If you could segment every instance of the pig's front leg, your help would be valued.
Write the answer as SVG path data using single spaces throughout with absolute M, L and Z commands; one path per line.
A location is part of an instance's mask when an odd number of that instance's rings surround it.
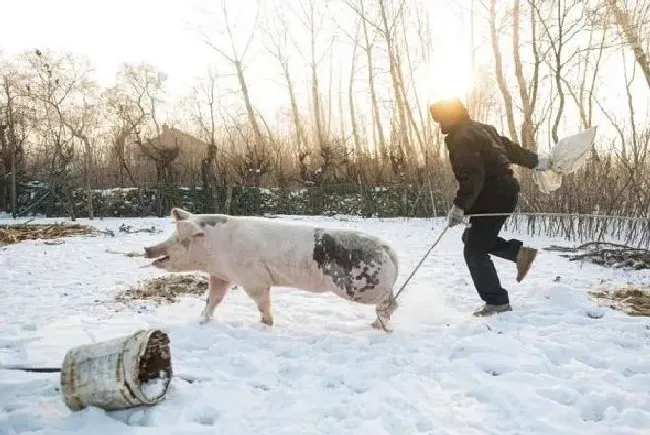
M 209 276 L 209 281 L 208 298 L 207 298 L 205 307 L 200 316 L 200 323 L 207 323 L 212 319 L 215 308 L 223 299 L 227 290 L 231 287 L 231 282 L 213 276 Z

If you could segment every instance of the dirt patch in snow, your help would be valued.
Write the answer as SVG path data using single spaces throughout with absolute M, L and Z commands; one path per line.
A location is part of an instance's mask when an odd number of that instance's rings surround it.
M 59 239 L 66 237 L 84 235 L 96 235 L 98 230 L 90 226 L 74 223 L 56 224 L 30 224 L 8 225 L 0 225 L 0 246 L 19 243 L 24 240 L 31 240 L 44 239 L 48 240 Z
M 146 300 L 158 302 L 176 302 L 180 296 L 189 295 L 203 297 L 208 289 L 209 282 L 207 276 L 198 274 L 167 274 L 162 276 L 141 281 L 129 288 L 121 292 L 116 296 L 115 300 L 119 302 L 127 302 L 137 300 Z
M 633 285 L 626 285 L 626 286 L 610 289 L 598 289 L 589 292 L 590 296 L 601 305 L 622 311 L 632 316 L 643 316 L 650 317 L 650 288 Z

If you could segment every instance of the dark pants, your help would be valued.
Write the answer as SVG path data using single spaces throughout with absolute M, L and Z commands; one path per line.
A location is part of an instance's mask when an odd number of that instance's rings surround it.
M 509 216 L 485 217 L 470 217 L 471 226 L 464 231 L 462 239 L 464 246 L 464 257 L 475 287 L 482 300 L 489 304 L 502 304 L 509 303 L 508 293 L 501 285 L 495 268 L 490 255 L 514 262 L 518 252 L 523 243 L 516 239 L 506 240 L 498 235 Z M 516 189 L 503 188 L 495 191 L 500 193 L 492 198 L 488 198 L 482 192 L 477 202 L 478 207 L 471 211 L 470 214 L 491 213 L 511 213 L 516 207 L 518 192 L 518 184 L 515 184 Z M 484 190 L 485 193 L 491 190 Z

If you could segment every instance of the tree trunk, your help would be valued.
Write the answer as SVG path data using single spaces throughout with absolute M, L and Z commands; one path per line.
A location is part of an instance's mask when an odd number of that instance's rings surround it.
M 232 200 L 233 186 L 229 182 L 226 188 L 226 195 L 224 208 L 225 214 L 230 214 L 231 212 L 231 206 Z
M 393 89 L 398 116 L 399 123 L 398 128 L 398 135 L 400 138 L 400 144 L 402 148 L 407 154 L 409 158 L 412 156 L 408 132 L 408 126 L 406 113 L 400 89 L 399 77 L 397 69 L 398 67 L 396 61 L 390 27 L 389 27 L 384 0 L 379 0 L 380 9 L 384 28 L 383 33 L 385 40 L 388 59 L 389 57 L 389 70 L 392 81 Z
M 559 100 L 558 110 L 553 124 L 551 128 L 552 140 L 557 143 L 559 139 L 558 132 L 559 124 L 563 115 L 565 99 L 562 83 L 562 68 L 563 64 L 561 59 L 562 51 L 564 43 L 563 38 L 563 29 L 562 25 L 564 17 L 560 8 L 560 4 L 558 2 L 557 11 L 557 16 L 559 24 L 557 42 L 553 44 L 555 57 L 555 74 L 554 74 Z
M 425 114 L 420 103 L 420 97 L 418 92 L 414 92 L 414 97 L 422 132 L 417 132 L 419 141 L 422 148 L 422 152 L 425 153 L 425 148 L 430 146 L 430 138 L 427 132 L 428 131 L 427 127 L 428 123 L 427 119 L 428 113 L 425 117 Z M 409 70 L 409 77 L 412 83 L 416 83 L 414 72 L 413 63 L 409 51 L 407 49 L 406 53 Z M 424 52 L 430 49 L 421 38 L 421 50 Z M 406 40 L 406 24 L 403 20 L 402 26 L 405 42 Z
M 7 98 L 7 105 L 6 109 L 7 113 L 8 137 L 10 156 L 10 171 L 11 169 L 10 184 L 12 215 L 15 219 L 17 215 L 18 210 L 17 199 L 17 161 L 16 163 L 17 146 L 13 113 L 12 100 L 10 94 L 9 83 L 6 76 L 4 82 L 5 91 Z
M 93 194 L 91 182 L 92 170 L 92 148 L 90 143 L 90 139 L 84 135 L 82 140 L 84 144 L 84 162 L 85 170 L 84 183 L 85 187 L 88 216 L 90 220 L 94 220 L 94 213 Z
M 217 150 L 215 133 L 216 135 L 215 116 L 214 108 L 215 102 L 215 79 L 211 72 L 210 75 L 209 106 L 210 115 L 209 140 L 207 147 L 207 156 L 202 160 L 201 167 L 201 175 L 207 211 L 209 213 L 218 213 L 219 209 L 215 189 L 217 182 L 217 177 L 215 168 L 216 164 L 216 154 Z
M 317 142 L 319 145 L 319 149 L 323 148 L 325 144 L 322 125 L 321 105 L 320 103 L 319 88 L 317 70 L 314 59 L 313 54 L 312 55 L 312 63 L 311 67 L 312 73 L 312 87 L 311 85 L 313 107 L 314 109 L 314 117 L 316 129 Z
M 261 143 L 263 138 L 261 131 L 258 124 L 250 98 L 241 62 L 240 60 L 236 60 L 235 64 L 237 76 L 243 95 L 248 118 L 257 140 Z
M 0 171 L 0 210 L 7 211 L 8 204 L 7 203 L 7 176 L 10 170 L 8 166 L 12 166 L 6 164 L 6 160 L 4 157 L 0 162 L 2 166 L 2 171 Z M 0 120 L 0 151 L 6 156 L 9 152 L 5 134 L 6 126 L 2 124 L 2 120 Z
M 498 42 L 498 38 L 496 26 L 496 0 L 490 0 L 489 21 L 491 40 L 495 63 L 495 69 L 496 77 L 499 89 L 502 95 L 505 108 L 510 139 L 517 143 L 518 139 L 517 131 L 514 119 L 512 97 L 509 91 L 504 75 L 502 63 L 502 58 Z
M 641 43 L 641 37 L 640 33 L 628 11 L 621 7 L 616 0 L 606 0 L 607 7 L 615 20 L 618 28 L 627 44 L 633 51 L 636 61 L 642 70 L 649 88 L 650 86 L 650 61 L 647 53 L 645 52 Z
M 397 69 L 400 91 L 402 95 L 406 112 L 411 127 L 415 133 L 419 148 L 420 154 L 423 158 L 426 151 L 424 142 L 412 110 L 408 101 L 406 89 L 404 84 L 403 75 L 401 69 L 401 59 L 399 55 L 399 50 L 396 50 Z M 413 79 L 413 72 L 412 65 L 407 45 L 404 50 L 407 55 L 407 61 L 409 66 L 409 70 L 411 74 L 411 79 Z M 415 100 L 419 107 L 419 100 L 416 91 Z
M 346 131 L 344 119 L 344 108 L 343 89 L 342 91 L 343 85 L 343 77 L 342 72 L 339 68 L 338 82 L 339 86 L 338 93 L 339 106 L 340 134 L 341 139 L 344 144 L 346 143 Z
M 372 50 L 373 46 L 370 42 L 365 16 L 362 16 L 361 22 L 362 20 L 364 35 L 366 56 L 367 60 L 367 69 L 369 86 L 371 95 L 372 113 L 378 144 L 378 153 L 382 159 L 386 159 L 388 154 L 385 136 L 380 116 L 380 115 L 374 78 Z M 361 0 L 360 4 L 362 15 L 365 14 L 364 9 L 364 1 Z
M 528 86 L 524 77 L 520 53 L 520 0 L 515 0 L 513 12 L 513 55 L 515 67 L 515 73 L 522 103 L 523 113 L 523 121 L 521 134 L 522 146 L 527 149 L 535 151 L 537 148 L 535 137 L 535 131 L 533 117 L 534 107 L 531 103 L 530 96 L 528 92 Z M 530 24 L 534 27 L 534 22 Z
M 355 149 L 355 153 L 358 159 L 360 159 L 362 155 L 361 142 L 359 135 L 356 117 L 356 113 L 354 99 L 354 81 L 356 62 L 356 54 L 358 43 L 356 37 L 355 39 L 352 54 L 349 83 L 348 93 L 350 112 L 351 127 L 352 131 Z M 340 114 L 343 118 L 343 113 Z
M 289 66 L 286 62 L 282 62 L 282 67 L 285 79 L 286 80 L 289 94 L 292 113 L 294 122 L 296 129 L 296 136 L 299 150 L 302 145 L 307 146 L 307 140 L 301 120 L 296 97 L 294 89 L 289 70 Z
M 332 81 L 333 73 L 333 48 L 330 52 L 330 65 L 329 72 L 328 95 L 328 102 L 327 131 L 331 136 L 332 130 L 332 117 L 333 99 L 332 95 L 333 89 L 333 79 Z

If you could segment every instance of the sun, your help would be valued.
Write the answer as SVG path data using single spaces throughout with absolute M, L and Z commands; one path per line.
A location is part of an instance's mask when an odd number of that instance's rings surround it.
M 451 49 L 439 49 L 431 55 L 431 59 L 423 68 L 419 79 L 421 83 L 417 86 L 425 95 L 427 105 L 439 99 L 458 98 L 462 101 L 465 101 L 474 88 L 474 81 L 473 72 L 469 60 L 455 50 Z
M 428 105 L 436 100 L 456 97 L 465 102 L 475 87 L 475 80 L 471 56 L 473 50 L 472 41 L 468 33 L 461 30 L 466 23 L 464 18 L 453 12 L 445 5 L 440 2 L 430 2 L 429 6 L 431 15 L 438 17 L 437 24 L 431 30 L 432 50 L 426 55 L 427 63 L 420 66 L 416 87 L 419 91 L 420 101 L 424 101 Z

